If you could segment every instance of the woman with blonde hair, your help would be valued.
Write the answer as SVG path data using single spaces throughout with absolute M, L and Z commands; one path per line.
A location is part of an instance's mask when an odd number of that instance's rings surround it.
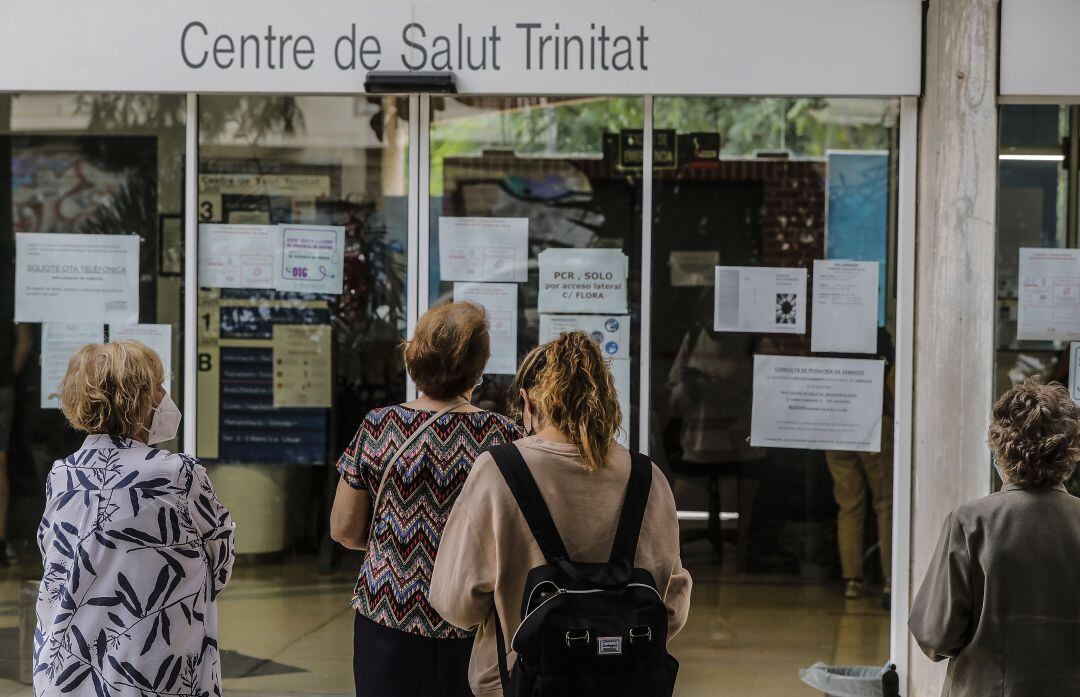
M 952 697 L 1080 695 L 1080 595 L 1076 592 L 1080 554 L 1080 500 L 1067 492 L 1064 483 L 1075 470 L 1080 452 L 1080 409 L 1061 384 L 1042 384 L 1033 378 L 1009 390 L 993 405 L 988 443 L 1004 485 L 998 493 L 964 504 L 947 516 L 938 544 L 912 608 L 908 626 L 921 649 L 933 661 L 949 660 L 942 696 Z
M 182 415 L 163 386 L 166 377 L 158 354 L 137 341 L 87 345 L 73 355 L 60 388 L 61 409 L 72 427 L 89 435 L 80 450 L 54 463 L 46 483 L 46 508 L 38 534 L 44 569 L 37 602 L 37 629 L 33 656 L 35 695 L 168 694 L 221 695 L 221 672 L 217 641 L 216 598 L 229 580 L 233 561 L 233 523 L 226 508 L 217 500 L 203 466 L 187 455 L 170 453 L 153 446 L 175 438 Z
M 534 503 L 547 509 L 560 559 L 550 559 L 548 541 L 543 551 L 523 510 L 499 461 L 489 452 L 478 458 L 447 525 L 433 575 L 430 602 L 453 625 L 478 628 L 470 668 L 470 681 L 475 695 L 502 695 L 514 657 L 507 649 L 521 621 L 523 595 L 530 572 L 550 562 L 584 566 L 625 560 L 634 573 L 649 576 L 662 602 L 661 619 L 667 631 L 655 644 L 661 651 L 686 622 L 692 581 L 680 561 L 677 510 L 666 478 L 646 457 L 634 456 L 615 440 L 622 416 L 612 376 L 597 346 L 583 332 L 571 332 L 533 350 L 525 358 L 513 383 L 511 397 L 529 435 L 500 450 L 516 449 L 521 469 L 514 471 L 519 480 L 529 480 Z M 637 502 L 638 537 L 620 550 L 630 500 Z M 606 651 L 622 651 L 623 641 L 609 636 Z M 572 637 L 597 650 L 595 637 Z M 640 497 L 633 496 L 635 479 L 643 490 Z M 576 694 L 591 694 L 580 681 Z
M 468 696 L 467 671 L 472 635 L 446 622 L 428 603 L 428 586 L 443 527 L 475 459 L 487 447 L 515 439 L 519 434 L 511 420 L 469 404 L 490 355 L 487 316 L 482 308 L 472 303 L 449 303 L 432 308 L 421 317 L 405 350 L 406 367 L 422 396 L 410 402 L 376 409 L 366 415 L 354 438 L 338 462 L 339 481 L 331 515 L 331 537 L 347 548 L 367 550 L 354 591 L 354 677 L 357 696 L 439 695 L 445 697 Z

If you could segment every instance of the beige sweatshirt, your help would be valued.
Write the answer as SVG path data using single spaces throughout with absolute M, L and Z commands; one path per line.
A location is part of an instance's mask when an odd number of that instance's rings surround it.
M 501 696 L 493 609 L 497 607 L 507 646 L 520 620 L 520 608 L 527 572 L 545 561 L 493 458 L 485 453 L 478 458 L 445 526 L 434 569 L 429 596 L 430 603 L 447 621 L 462 628 L 478 628 L 469 671 L 472 690 L 478 696 Z M 583 562 L 603 562 L 609 556 L 630 471 L 630 453 L 620 445 L 612 448 L 607 466 L 595 472 L 588 471 L 573 445 L 541 440 L 534 436 L 516 442 L 540 489 L 572 559 Z M 669 612 L 669 639 L 684 626 L 690 605 L 691 578 L 679 559 L 679 531 L 673 495 L 666 479 L 654 464 L 652 485 L 634 565 L 651 571 Z M 512 651 L 506 660 L 511 668 L 516 657 Z

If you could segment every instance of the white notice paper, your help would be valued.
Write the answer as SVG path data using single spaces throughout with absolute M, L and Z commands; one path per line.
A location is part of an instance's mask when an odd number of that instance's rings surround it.
M 168 390 L 172 376 L 171 352 L 172 348 L 172 326 L 168 324 L 147 324 L 125 325 L 110 324 L 109 329 L 109 341 L 113 342 L 129 340 L 136 340 L 144 344 L 156 352 L 163 363 L 165 379 L 164 387 Z
M 629 439 L 631 418 L 630 405 L 631 381 L 631 359 L 612 359 L 607 362 L 612 372 L 622 414 L 621 430 L 617 436 L 617 442 L 629 448 Z
M 525 282 L 528 278 L 528 218 L 515 218 L 439 217 L 439 253 L 440 277 L 442 281 L 484 281 Z
M 1067 249 L 1020 248 L 1019 253 L 1019 281 L 1018 340 L 1061 340 L 1080 339 L 1080 249 Z
M 133 323 L 139 320 L 139 237 L 135 235 L 105 234 L 16 233 L 15 321 L 21 323 L 53 322 L 104 323 L 114 322 Z
M 539 267 L 539 286 L 538 309 L 540 313 L 586 313 L 623 315 L 627 313 L 627 280 L 629 265 L 627 256 L 619 249 L 601 248 L 554 248 L 545 250 L 538 255 Z
M 630 323 L 628 315 L 607 316 L 601 315 L 566 315 L 544 314 L 540 316 L 539 343 L 544 344 L 553 340 L 561 333 L 575 331 L 583 331 L 599 345 L 604 356 L 609 359 L 630 359 L 629 340 L 629 327 Z
M 274 408 L 291 407 L 332 407 L 331 342 L 331 325 L 286 325 L 274 324 L 272 332 L 272 357 L 274 373 L 273 404 Z
M 278 227 L 274 225 L 244 225 L 200 224 L 198 242 L 198 274 L 200 287 L 274 289 L 274 273 L 280 254 L 279 244 L 280 238 Z
M 484 371 L 487 374 L 514 374 L 517 369 L 517 285 L 513 283 L 476 283 L 456 282 L 454 286 L 453 302 L 472 302 L 484 307 L 488 315 L 490 344 L 490 357 Z
M 40 408 L 45 409 L 59 409 L 59 387 L 66 373 L 69 362 L 74 353 L 87 344 L 104 342 L 104 327 L 100 324 L 66 323 L 43 323 L 42 328 L 40 393 Z
M 815 260 L 813 267 L 811 352 L 877 353 L 878 307 L 878 285 L 879 279 L 878 262 Z
M 802 268 L 717 266 L 715 270 L 715 291 L 714 330 L 722 332 L 753 332 L 799 334 L 805 333 L 807 272 Z
M 280 273 L 275 283 L 276 290 L 309 293 L 342 294 L 343 285 L 345 228 L 341 226 L 326 226 L 280 224 Z
M 719 264 L 720 258 L 719 251 L 671 251 L 669 258 L 669 268 L 672 287 L 706 287 L 714 284 L 714 269 Z
M 753 385 L 751 443 L 755 447 L 766 447 L 879 452 L 883 407 L 884 360 L 815 358 L 788 356 L 755 355 Z

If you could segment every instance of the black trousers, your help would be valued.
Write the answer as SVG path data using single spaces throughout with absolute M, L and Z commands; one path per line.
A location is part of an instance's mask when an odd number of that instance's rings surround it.
M 467 680 L 473 639 L 439 639 L 419 636 L 384 626 L 356 613 L 354 625 L 354 654 L 353 663 L 356 697 L 473 697 Z

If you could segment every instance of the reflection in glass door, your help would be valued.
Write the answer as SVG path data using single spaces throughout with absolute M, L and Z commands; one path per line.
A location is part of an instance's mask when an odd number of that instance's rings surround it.
M 696 580 L 689 622 L 672 646 L 682 663 L 680 695 L 713 694 L 718 683 L 735 693 L 767 697 L 815 693 L 800 683 L 798 670 L 816 663 L 881 666 L 889 659 L 889 588 L 892 510 L 891 377 L 893 364 L 897 102 L 893 100 L 657 98 L 654 102 L 657 165 L 653 175 L 649 424 L 649 453 L 671 476 L 683 526 L 683 561 Z M 779 365 L 779 371 L 816 370 L 820 358 L 878 370 L 881 392 L 867 404 L 867 414 L 881 418 L 880 437 L 867 447 L 826 444 L 779 447 L 778 442 L 799 419 L 783 417 L 771 433 L 753 396 L 768 386 L 757 378 L 760 366 Z M 861 342 L 841 331 L 817 348 L 826 319 L 810 301 L 816 284 L 837 293 L 837 270 L 824 262 L 871 262 L 859 268 L 867 285 L 843 301 L 871 316 L 859 325 Z M 808 408 L 814 401 L 812 388 L 792 402 Z
M 623 443 L 636 442 L 637 404 L 634 398 L 639 360 L 641 148 L 642 98 L 488 97 L 432 98 L 430 141 L 428 300 L 430 305 L 453 298 L 474 300 L 487 305 L 492 322 L 493 358 L 476 397 L 486 408 L 505 410 L 507 389 L 520 359 L 529 349 L 568 329 L 584 329 L 594 337 L 609 358 L 624 405 Z M 487 244 L 494 239 L 514 240 L 506 246 Z
M 350 592 L 361 562 L 357 554 L 344 554 L 329 540 L 326 523 L 337 475 L 332 466 L 370 408 L 404 400 L 406 380 L 398 349 L 406 327 L 408 99 L 404 97 L 290 97 L 212 96 L 199 99 L 198 215 L 200 223 L 198 361 L 198 455 L 207 465 L 216 488 L 242 531 L 237 535 L 240 563 L 219 608 L 226 691 L 352 694 Z

